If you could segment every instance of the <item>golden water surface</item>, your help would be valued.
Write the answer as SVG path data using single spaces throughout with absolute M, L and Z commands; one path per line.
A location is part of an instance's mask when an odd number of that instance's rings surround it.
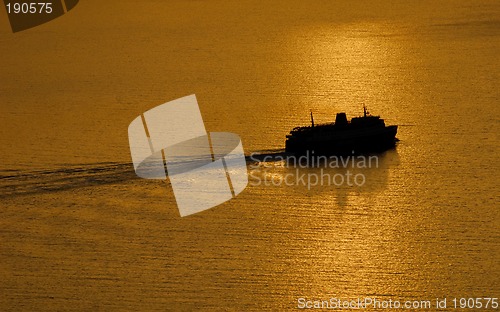
M 499 297 L 500 273 L 499 156 L 500 94 L 500 2 L 492 0 L 464 1 L 292 1 L 89 1 L 82 1 L 72 11 L 48 23 L 13 35 L 4 10 L 0 11 L 0 310 L 12 311 L 129 310 L 135 311 L 194 310 L 291 310 L 297 308 L 299 298 L 316 299 L 373 297 L 382 300 L 430 300 L 459 298 Z M 311 109 L 317 122 L 332 121 L 336 112 L 345 111 L 349 117 L 361 114 L 363 104 L 390 124 L 398 124 L 398 147 L 379 156 L 378 168 L 360 169 L 367 179 L 363 186 L 313 186 L 257 185 L 258 178 L 314 173 L 317 168 L 291 169 L 274 162 L 265 172 L 252 167 L 249 186 L 238 197 L 215 208 L 195 215 L 180 219 L 169 182 L 138 179 L 133 172 L 127 138 L 127 125 L 144 111 L 163 103 L 195 92 L 208 131 L 237 132 L 248 155 L 254 152 L 280 153 L 287 133 L 295 126 L 308 124 Z M 342 169 L 325 169 L 332 173 L 343 173 Z

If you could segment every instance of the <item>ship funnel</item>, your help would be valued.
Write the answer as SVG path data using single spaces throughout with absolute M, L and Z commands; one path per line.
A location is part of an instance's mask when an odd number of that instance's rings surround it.
M 346 113 L 337 113 L 336 116 L 335 125 L 342 126 L 346 126 L 348 123 L 346 115 Z

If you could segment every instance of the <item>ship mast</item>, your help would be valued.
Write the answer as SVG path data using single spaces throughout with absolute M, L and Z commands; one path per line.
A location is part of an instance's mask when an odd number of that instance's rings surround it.
M 312 110 L 310 112 L 311 120 L 312 128 L 314 128 L 314 122 Z

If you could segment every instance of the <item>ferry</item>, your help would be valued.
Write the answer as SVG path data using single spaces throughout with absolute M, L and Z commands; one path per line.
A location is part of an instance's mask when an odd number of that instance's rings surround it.
M 349 121 L 344 111 L 336 114 L 335 122 L 315 125 L 313 116 L 311 111 L 311 126 L 306 126 L 296 127 L 286 136 L 285 149 L 286 152 L 297 154 L 322 155 L 337 155 L 354 154 L 374 152 L 380 152 L 394 147 L 397 140 L 396 136 L 398 127 L 397 125 L 390 125 L 386 126 L 384 120 L 377 116 L 373 116 L 367 111 L 366 106 L 363 106 L 363 116 L 353 118 Z

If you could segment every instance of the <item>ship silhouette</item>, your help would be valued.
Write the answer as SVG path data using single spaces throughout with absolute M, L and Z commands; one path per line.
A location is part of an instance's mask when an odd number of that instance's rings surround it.
M 384 120 L 377 116 L 371 116 L 364 105 L 363 107 L 363 116 L 353 118 L 349 121 L 347 120 L 346 113 L 342 112 L 336 114 L 335 122 L 315 125 L 313 116 L 311 111 L 311 126 L 306 126 L 296 127 L 286 136 L 285 149 L 286 152 L 297 154 L 322 155 L 339 155 L 354 154 L 374 152 L 382 152 L 395 146 L 398 126 L 394 125 L 386 126 Z

